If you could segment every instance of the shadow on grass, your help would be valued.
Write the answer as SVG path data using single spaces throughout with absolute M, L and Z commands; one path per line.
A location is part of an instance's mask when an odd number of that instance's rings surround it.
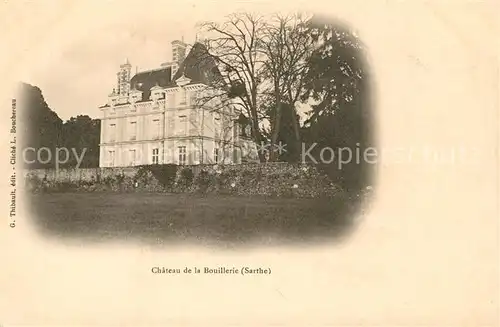
M 356 225 L 355 221 L 359 213 L 360 203 L 348 201 L 344 198 L 333 199 L 290 199 L 255 197 L 212 196 L 146 193 L 60 193 L 56 194 L 33 194 L 28 196 L 32 219 L 40 232 L 52 238 L 69 239 L 80 239 L 90 242 L 121 241 L 137 241 L 160 245 L 162 244 L 203 245 L 224 247 L 245 246 L 291 245 L 325 241 L 331 242 L 344 240 L 354 229 Z

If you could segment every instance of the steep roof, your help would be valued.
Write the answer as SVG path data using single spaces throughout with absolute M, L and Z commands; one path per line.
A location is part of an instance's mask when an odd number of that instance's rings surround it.
M 150 90 L 153 86 L 158 85 L 161 87 L 167 87 L 172 85 L 171 74 L 171 68 L 169 67 L 153 70 L 141 72 L 132 77 L 130 84 L 132 89 L 134 88 L 142 92 L 142 101 L 148 101 L 150 96 Z
M 207 85 L 211 85 L 219 78 L 223 78 L 217 66 L 214 58 L 208 54 L 206 47 L 200 43 L 195 43 L 175 74 L 172 79 L 171 67 L 167 67 L 141 72 L 132 77 L 130 84 L 132 89 L 134 88 L 142 92 L 142 101 L 148 101 L 151 93 L 150 89 L 156 85 L 164 88 L 176 86 L 175 81 L 183 75 L 192 80 L 189 84 L 195 84 L 202 83 Z
M 212 85 L 216 81 L 222 77 L 222 76 L 216 64 L 215 60 L 208 52 L 206 47 L 200 43 L 195 43 L 176 73 L 173 79 L 175 81 L 183 75 L 190 79 L 191 79 L 191 84 L 195 84 L 202 83 L 208 85 Z

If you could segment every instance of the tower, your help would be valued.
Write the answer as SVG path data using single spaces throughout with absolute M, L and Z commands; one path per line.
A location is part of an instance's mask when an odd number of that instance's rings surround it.
M 172 46 L 172 61 L 180 64 L 184 59 L 187 46 L 183 41 L 175 40 L 171 42 Z
M 172 75 L 174 75 L 177 71 L 180 65 L 185 58 L 186 54 L 186 52 L 187 44 L 182 41 L 178 40 L 175 40 L 171 42 L 172 48 Z
M 120 65 L 120 70 L 117 74 L 117 94 L 121 97 L 128 97 L 128 94 L 130 90 L 131 69 L 132 67 L 128 59 L 127 59 L 125 64 Z

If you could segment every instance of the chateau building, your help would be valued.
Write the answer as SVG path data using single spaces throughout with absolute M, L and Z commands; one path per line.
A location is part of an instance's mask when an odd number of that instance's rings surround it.
M 251 129 L 248 120 L 234 103 L 222 105 L 222 101 L 216 97 L 208 101 L 198 101 L 207 97 L 215 80 L 222 77 L 213 58 L 207 55 L 206 48 L 200 43 L 195 43 L 186 55 L 188 46 L 184 42 L 176 40 L 172 42 L 172 61 L 163 64 L 157 69 L 138 72 L 132 77 L 132 66 L 128 61 L 120 66 L 116 87 L 109 96 L 107 104 L 100 107 L 102 113 L 101 120 L 100 167 L 124 167 L 141 165 L 170 163 L 182 165 L 211 164 L 235 164 L 251 161 L 257 161 L 257 149 L 250 136 Z

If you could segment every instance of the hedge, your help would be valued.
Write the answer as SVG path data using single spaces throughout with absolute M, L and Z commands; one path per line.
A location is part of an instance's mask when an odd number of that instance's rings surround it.
M 228 194 L 246 196 L 263 196 L 309 198 L 330 197 L 337 195 L 342 190 L 328 176 L 320 172 L 316 167 L 311 165 L 279 163 L 261 164 L 183 166 L 171 165 L 153 165 L 130 168 L 102 169 L 92 169 L 83 172 L 79 170 L 54 172 L 50 171 L 31 171 L 26 174 L 25 179 L 27 189 L 32 192 L 97 192 L 101 191 L 122 192 L 158 192 L 181 193 L 218 194 Z

